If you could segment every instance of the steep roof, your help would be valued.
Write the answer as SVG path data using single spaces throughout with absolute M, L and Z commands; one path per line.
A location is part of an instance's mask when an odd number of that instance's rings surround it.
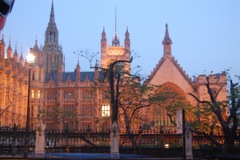
M 76 72 L 63 72 L 62 75 L 62 82 L 66 82 L 68 79 L 72 81 L 73 82 L 77 81 L 76 80 Z M 94 82 L 94 72 L 81 72 L 80 75 L 80 81 L 83 82 L 87 79 L 92 82 L 93 80 Z M 46 73 L 46 77 L 45 82 L 47 82 L 51 80 L 54 80 L 52 81 L 57 82 L 58 73 L 56 72 L 52 73 Z
M 175 58 L 176 57 L 162 57 L 159 61 L 158 63 L 151 73 L 148 77 L 146 83 L 147 81 L 147 83 L 151 81 L 151 79 L 155 76 L 157 72 L 161 67 L 167 58 L 169 58 L 174 65 L 182 75 L 186 81 L 188 81 L 189 84 L 193 83 L 192 82 L 191 78 L 189 78 L 189 77 L 180 65 Z
M 161 79 L 164 77 L 161 77 L 165 75 L 165 76 L 164 80 L 161 80 L 161 82 L 168 81 L 174 81 L 173 78 L 175 78 L 175 80 L 181 77 L 182 77 L 190 84 L 192 83 L 190 78 L 189 77 L 177 61 L 172 55 L 171 47 L 172 43 L 172 41 L 169 34 L 168 28 L 168 24 L 166 24 L 165 29 L 165 34 L 164 38 L 162 42 L 163 46 L 163 55 L 156 66 L 148 77 L 148 78 L 146 81 L 146 83 L 150 83 L 150 81 L 154 79 L 155 75 L 156 76 Z M 157 76 L 158 71 L 160 72 Z M 171 74 L 176 74 L 174 75 L 169 75 Z M 157 80 L 158 82 L 159 84 L 159 80 Z M 175 76 L 179 75 L 178 76 L 178 77 Z M 161 67 L 161 71 L 160 69 Z M 176 80 L 175 82 L 177 82 Z M 164 65 L 165 64 L 167 65 Z M 160 75 L 161 74 L 163 75 Z

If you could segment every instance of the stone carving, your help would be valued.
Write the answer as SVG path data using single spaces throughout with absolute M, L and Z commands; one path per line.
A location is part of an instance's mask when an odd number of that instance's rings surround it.
M 111 129 L 111 132 L 113 135 L 114 136 L 118 135 L 116 134 L 119 133 L 119 128 L 116 122 L 114 120 L 114 124 L 113 122 Z

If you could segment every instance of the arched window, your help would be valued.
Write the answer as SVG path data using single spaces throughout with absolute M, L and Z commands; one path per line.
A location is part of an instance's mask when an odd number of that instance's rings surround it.
M 170 119 L 169 115 L 169 109 L 179 107 L 183 107 L 183 104 L 185 104 L 185 99 L 184 92 L 176 85 L 172 83 L 167 83 L 161 86 L 156 94 L 162 94 L 163 96 L 167 96 L 167 98 L 164 102 L 159 104 L 155 104 L 153 108 L 154 120 L 153 118 L 154 126 L 158 128 L 159 128 L 163 126 L 166 127 L 170 127 L 170 128 L 174 126 Z M 173 116 L 175 116 L 174 114 Z
M 49 39 L 50 43 L 53 43 L 55 41 L 54 38 L 55 37 L 53 32 L 51 30 L 50 32 Z

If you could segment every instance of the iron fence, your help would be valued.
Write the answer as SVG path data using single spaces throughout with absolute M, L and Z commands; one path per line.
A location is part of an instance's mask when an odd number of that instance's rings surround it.
M 110 153 L 110 132 L 94 132 L 91 130 L 84 132 L 72 132 L 68 131 L 63 133 L 60 133 L 56 131 L 50 131 L 45 132 L 45 153 L 61 153 L 65 152 L 80 153 Z M 130 139 L 128 134 L 124 133 L 119 134 L 120 138 L 120 152 L 123 153 L 152 154 L 150 155 L 161 157 L 167 157 L 173 155 L 173 154 L 181 156 L 182 152 L 182 136 L 172 133 L 148 132 L 137 132 L 131 134 L 132 139 Z M 12 128 L 0 128 L 0 155 L 22 155 L 24 150 L 24 141 L 26 133 L 24 129 Z M 199 135 L 193 135 L 192 139 L 193 147 L 193 153 L 199 157 L 203 155 L 205 156 L 212 153 L 218 153 L 219 151 L 215 149 L 208 139 L 203 136 Z M 29 156 L 34 154 L 35 147 L 36 131 L 32 130 L 28 132 L 29 142 Z M 240 150 L 240 137 L 238 133 L 238 137 L 235 143 L 236 150 Z M 215 138 L 219 142 L 223 141 L 223 136 L 219 135 L 216 135 L 212 137 Z M 133 148 L 132 144 L 133 140 L 135 142 L 135 146 Z M 205 149 L 207 145 L 208 149 Z

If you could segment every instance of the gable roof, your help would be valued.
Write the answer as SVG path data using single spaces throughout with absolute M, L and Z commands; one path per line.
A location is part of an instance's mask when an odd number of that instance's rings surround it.
M 192 82 L 191 78 L 189 78 L 189 77 L 177 61 L 173 56 L 169 57 L 163 57 L 161 58 L 156 66 L 148 77 L 146 81 L 146 83 L 149 83 L 156 74 L 159 69 L 160 67 L 161 69 L 161 67 L 167 58 L 169 58 L 171 61 L 181 74 L 188 83 L 191 84 Z

